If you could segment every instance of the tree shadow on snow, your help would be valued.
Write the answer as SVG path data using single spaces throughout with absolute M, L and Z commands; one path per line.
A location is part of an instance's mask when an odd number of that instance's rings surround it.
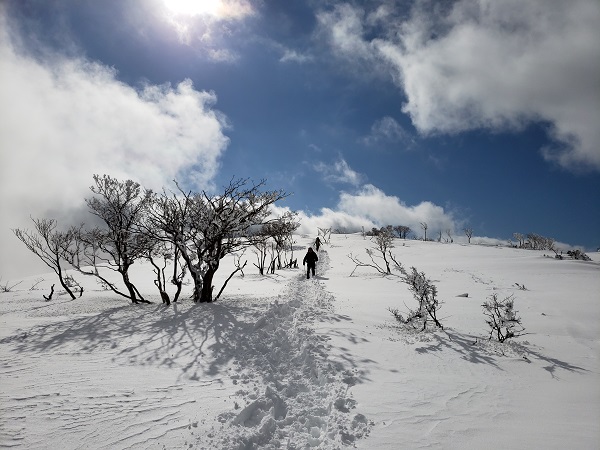
M 181 369 L 182 374 L 194 380 L 201 375 L 211 376 L 217 374 L 234 358 L 242 355 L 250 339 L 258 311 L 254 308 L 245 308 L 224 302 L 198 305 L 188 304 L 173 304 L 167 308 L 155 305 L 143 306 L 126 306 L 110 309 L 88 317 L 80 317 L 36 326 L 27 330 L 20 330 L 15 334 L 0 340 L 0 345 L 13 344 L 14 351 L 21 353 L 51 353 L 57 350 L 69 352 L 74 355 L 93 354 L 98 356 L 104 352 L 115 361 L 146 366 L 155 366 Z
M 430 335 L 433 341 L 424 346 L 415 348 L 416 352 L 423 354 L 440 351 L 447 349 L 458 353 L 461 358 L 469 362 L 477 364 L 488 364 L 500 370 L 503 370 L 496 364 L 496 356 L 487 351 L 477 347 L 475 337 L 455 332 L 451 330 L 444 330 L 446 331 L 431 333 Z
M 519 359 L 530 364 L 532 357 L 548 365 L 542 368 L 550 373 L 553 378 L 558 379 L 555 373 L 558 368 L 571 372 L 587 372 L 587 369 L 569 363 L 546 355 L 539 351 L 532 349 L 530 345 L 519 343 L 515 341 L 509 341 L 502 343 L 477 336 L 460 333 L 449 329 L 429 334 L 432 340 L 426 345 L 414 349 L 419 353 L 424 354 L 448 349 L 458 353 L 462 359 L 475 364 L 488 364 L 498 369 L 503 370 L 498 364 L 499 358 L 510 357 Z

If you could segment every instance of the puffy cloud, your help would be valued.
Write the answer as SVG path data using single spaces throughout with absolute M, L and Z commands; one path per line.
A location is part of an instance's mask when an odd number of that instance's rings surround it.
M 368 184 L 363 186 L 353 193 L 341 192 L 338 203 L 335 208 L 323 208 L 317 213 L 298 211 L 298 218 L 301 224 L 298 233 L 312 234 L 317 232 L 317 228 L 330 228 L 347 232 L 355 232 L 388 225 L 404 225 L 410 227 L 415 236 L 422 237 L 421 221 L 428 224 L 428 237 L 433 237 L 440 231 L 451 230 L 454 236 L 461 225 L 451 212 L 447 212 L 442 207 L 426 201 L 414 206 L 407 205 L 397 197 L 388 195 L 373 185 Z M 288 208 L 276 207 L 273 212 L 277 217 L 290 209 Z
M 342 192 L 338 205 L 338 209 L 349 214 L 363 217 L 381 226 L 388 225 L 402 225 L 409 226 L 415 233 L 420 233 L 420 222 L 426 222 L 429 228 L 429 232 L 449 229 L 453 231 L 456 227 L 455 220 L 452 215 L 439 206 L 427 201 L 422 202 L 414 206 L 408 206 L 397 197 L 388 195 L 375 186 L 368 184 L 360 189 L 358 193 L 353 194 Z
M 408 99 L 402 108 L 422 133 L 452 133 L 481 128 L 496 130 L 519 129 L 533 122 L 548 123 L 553 145 L 542 149 L 545 157 L 571 169 L 586 166 L 600 170 L 600 92 L 598 85 L 600 78 L 600 3 L 594 0 L 575 0 L 571 2 L 536 0 L 527 1 L 458 0 L 445 9 L 427 2 L 416 2 L 410 17 L 402 20 L 393 9 L 380 8 L 370 15 L 348 5 L 320 15 L 320 24 L 328 33 L 332 45 L 341 55 L 362 63 L 367 60 L 386 64 Z
M 335 7 L 333 11 L 325 13 L 325 12 L 317 14 L 317 18 L 321 28 L 329 37 L 333 46 L 339 51 L 350 56 L 367 58 L 369 55 L 369 45 L 365 41 L 363 36 L 364 28 L 363 24 L 364 12 L 359 9 L 347 4 L 342 4 Z
M 352 169 L 344 159 L 340 158 L 331 165 L 320 162 L 314 165 L 314 169 L 318 172 L 322 173 L 327 181 L 339 183 L 347 183 L 355 186 L 359 185 L 363 177 L 358 173 Z
M 49 211 L 63 211 L 81 207 L 92 183 L 92 175 L 107 173 L 118 178 L 132 178 L 151 188 L 160 188 L 175 178 L 198 187 L 208 187 L 219 166 L 219 159 L 229 143 L 223 132 L 227 120 L 213 108 L 216 100 L 214 93 L 196 91 L 189 80 L 176 85 L 147 85 L 137 90 L 117 80 L 114 70 L 97 63 L 53 54 L 35 58 L 18 49 L 18 35 L 9 36 L 7 20 L 3 18 L 0 36 L 0 100 L 3 106 L 3 117 L 0 123 L 1 170 L 0 179 L 0 244 L 3 248 L 0 270 L 12 266 L 10 249 L 21 244 L 8 232 L 9 228 L 29 226 L 28 215 L 43 216 Z M 17 253 L 27 253 L 23 246 Z
M 313 61 L 314 58 L 310 55 L 301 53 L 297 51 L 291 49 L 283 49 L 283 55 L 279 61 L 283 63 L 288 62 L 293 62 L 301 64 L 308 62 Z

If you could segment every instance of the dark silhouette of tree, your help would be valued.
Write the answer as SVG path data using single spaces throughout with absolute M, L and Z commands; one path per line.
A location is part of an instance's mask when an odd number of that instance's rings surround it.
M 171 243 L 176 246 L 194 282 L 193 298 L 195 302 L 213 302 L 213 278 L 220 266 L 220 260 L 227 255 L 252 245 L 251 230 L 264 224 L 269 214 L 269 206 L 288 195 L 282 191 L 270 191 L 260 192 L 265 180 L 257 184 L 249 184 L 247 179 L 238 179 L 230 182 L 220 195 L 213 196 L 204 191 L 197 193 L 185 191 L 178 185 L 179 193 L 163 193 L 153 207 L 149 219 L 153 226 L 160 230 Z
M 75 235 L 73 229 L 63 232 L 56 230 L 57 224 L 56 220 L 52 219 L 37 219 L 31 218 L 34 224 L 35 232 L 29 230 L 13 229 L 12 231 L 20 241 L 24 243 L 27 248 L 37 256 L 50 268 L 55 272 L 59 279 L 61 285 L 73 300 L 76 298 L 69 285 L 66 281 L 65 272 L 61 263 L 63 253 L 75 240 Z
M 148 303 L 131 281 L 129 275 L 129 268 L 137 260 L 146 256 L 155 243 L 140 231 L 142 221 L 150 204 L 152 196 L 151 192 L 143 189 L 139 183 L 129 180 L 122 182 L 107 175 L 94 175 L 94 184 L 90 189 L 96 196 L 85 200 L 91 213 L 100 218 L 105 224 L 105 228 L 99 228 L 92 233 L 87 235 L 89 245 L 95 246 L 98 250 L 94 257 L 102 261 L 103 266 L 119 273 L 127 289 L 127 293 L 121 292 L 113 283 L 108 283 L 109 287 L 117 294 L 127 297 L 134 303 Z
M 463 228 L 465 229 L 463 230 L 468 239 L 468 243 L 470 244 L 471 243 L 471 239 L 473 234 L 473 229 L 468 227 L 467 228 Z

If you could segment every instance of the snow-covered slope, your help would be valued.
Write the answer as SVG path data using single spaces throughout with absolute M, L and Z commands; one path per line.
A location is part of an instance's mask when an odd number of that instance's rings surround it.
M 538 252 L 504 248 L 396 240 L 393 252 L 406 267 L 415 266 L 435 282 L 444 305 L 440 313 L 445 329 L 431 333 L 411 333 L 399 330 L 387 308 L 405 309 L 413 300 L 406 286 L 395 276 L 382 276 L 370 269 L 354 267 L 348 253 L 367 259 L 365 249 L 373 244 L 359 235 L 334 235 L 320 252 L 316 279 L 306 280 L 302 269 L 283 270 L 263 278 L 250 269 L 254 256 L 249 252 L 243 257 L 249 260 L 244 277 L 235 276 L 217 303 L 194 305 L 188 299 L 166 308 L 160 304 L 147 267 L 135 267 L 134 280 L 155 304 L 134 306 L 99 287 L 94 280 L 73 275 L 86 286 L 83 298 L 71 301 L 64 295 L 45 303 L 42 296 L 56 280 L 46 273 L 38 290 L 29 290 L 37 276 L 25 280 L 10 292 L 0 294 L 0 446 L 23 448 L 318 448 L 329 449 L 351 446 L 367 449 L 430 448 L 477 449 L 495 443 L 505 448 L 561 448 L 596 449 L 600 444 L 600 262 L 560 261 Z M 489 343 L 481 305 L 494 292 L 501 298 L 512 294 L 528 334 L 507 344 Z M 306 248 L 312 239 L 298 235 L 298 247 Z M 221 268 L 216 285 L 230 274 Z

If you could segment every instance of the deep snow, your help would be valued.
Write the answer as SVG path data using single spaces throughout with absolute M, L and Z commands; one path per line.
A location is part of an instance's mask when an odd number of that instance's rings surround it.
M 600 445 L 600 258 L 593 253 L 593 262 L 557 260 L 542 252 L 496 247 L 395 240 L 394 254 L 406 267 L 415 266 L 435 282 L 444 305 L 440 313 L 446 330 L 424 333 L 400 331 L 387 308 L 407 309 L 413 298 L 397 276 L 381 276 L 371 269 L 360 268 L 350 277 L 354 265 L 347 256 L 351 253 L 367 260 L 365 249 L 373 244 L 359 235 L 334 235 L 320 252 L 316 279 L 306 280 L 302 269 L 280 270 L 275 275 L 259 276 L 252 266 L 254 255 L 247 250 L 245 276 L 233 278 L 218 303 L 195 305 L 187 299 L 165 308 L 161 303 L 134 306 L 100 287 L 93 279 L 72 273 L 87 288 L 82 298 L 71 301 L 65 294 L 45 303 L 42 296 L 56 280 L 46 273 L 38 290 L 28 290 L 39 276 L 26 279 L 9 293 L 0 293 L 0 446 L 22 448 L 316 448 L 329 449 L 351 446 L 365 449 L 432 448 L 478 449 L 492 444 L 507 448 L 560 448 L 597 449 Z M 513 294 L 528 334 L 505 344 L 490 342 L 480 305 L 493 292 L 502 297 Z M 159 302 L 148 267 L 134 265 L 134 280 L 153 301 Z M 296 256 L 300 261 L 312 238 L 298 235 Z M 221 281 L 230 274 L 225 266 L 217 273 Z

